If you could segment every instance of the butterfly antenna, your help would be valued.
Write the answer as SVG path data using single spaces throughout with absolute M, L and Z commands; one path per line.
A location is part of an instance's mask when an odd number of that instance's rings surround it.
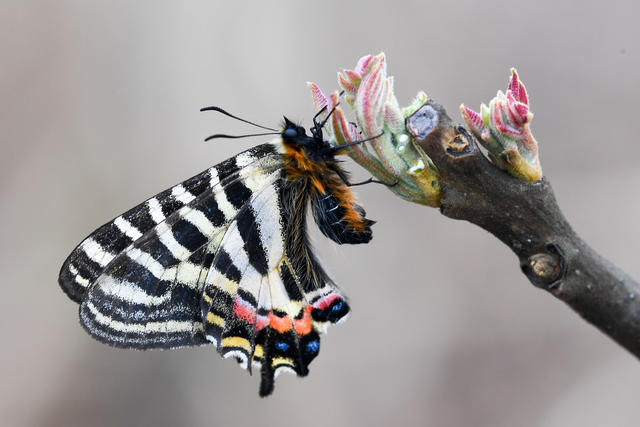
M 199 110 L 202 112 L 203 111 L 216 111 L 235 119 L 249 124 L 260 128 L 276 132 L 279 132 L 275 129 L 269 128 L 247 120 L 236 116 L 219 107 L 215 106 L 208 106 L 210 107 L 205 107 Z
M 241 138 L 258 136 L 273 135 L 277 135 L 281 133 L 279 132 L 269 132 L 267 133 L 248 134 L 242 135 L 235 135 L 219 134 L 215 134 L 208 137 L 204 140 L 205 142 L 214 139 L 224 138 L 231 139 L 237 139 Z

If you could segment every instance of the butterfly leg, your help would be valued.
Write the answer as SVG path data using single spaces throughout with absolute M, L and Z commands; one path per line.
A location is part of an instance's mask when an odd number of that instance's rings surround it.
M 348 177 L 342 169 L 335 169 L 335 171 L 342 181 L 349 187 L 358 186 L 367 184 L 372 183 L 376 183 L 384 185 L 390 188 L 396 186 L 399 182 L 397 179 L 394 183 L 390 184 L 377 180 L 372 177 L 364 181 L 356 183 L 351 183 Z
M 326 105 L 323 107 L 314 115 L 313 120 L 314 128 L 315 128 L 319 127 L 319 123 L 317 122 L 317 118 L 324 112 L 326 111 L 327 107 Z
M 390 184 L 373 178 L 370 178 L 366 180 L 361 182 L 355 183 L 348 183 L 346 184 L 350 187 L 363 185 L 371 183 L 375 183 L 384 185 L 389 188 L 396 186 L 396 185 L 400 182 L 396 179 L 394 183 Z
M 323 107 L 314 115 L 313 120 L 314 128 L 313 126 L 312 131 L 315 130 L 323 128 L 326 123 L 329 119 L 339 104 L 339 102 L 328 112 L 327 116 L 322 122 L 318 122 L 317 119 L 321 114 L 327 110 L 327 104 Z M 339 94 L 340 98 L 345 92 L 343 89 Z

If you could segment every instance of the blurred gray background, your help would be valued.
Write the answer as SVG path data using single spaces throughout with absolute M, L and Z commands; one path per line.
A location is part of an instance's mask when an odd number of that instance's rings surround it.
M 281 375 L 272 398 L 258 399 L 258 382 L 209 347 L 146 353 L 109 348 L 91 339 L 78 324 L 77 307 L 57 288 L 58 269 L 69 252 L 93 229 L 146 198 L 262 140 L 202 142 L 205 136 L 218 132 L 244 132 L 248 128 L 225 117 L 197 110 L 213 103 L 262 124 L 277 125 L 283 113 L 308 125 L 314 109 L 305 82 L 311 80 L 332 91 L 337 70 L 353 66 L 360 56 L 385 50 L 400 104 L 406 105 L 420 88 L 447 107 L 454 118 L 460 102 L 476 108 L 506 86 L 511 66 L 516 66 L 529 91 L 543 167 L 569 220 L 586 241 L 635 278 L 640 278 L 640 229 L 638 111 L 640 60 L 639 3 L 631 0 L 591 1 L 474 1 L 262 2 L 74 1 L 44 2 L 3 0 L 0 9 L 0 194 L 1 336 L 0 418 L 6 426 L 206 425 L 405 426 L 632 426 L 640 419 L 640 363 L 550 295 L 531 286 L 520 272 L 515 255 L 479 227 L 445 218 L 436 210 L 406 203 L 378 185 L 358 187 L 358 196 L 371 218 L 378 220 L 371 245 L 340 248 L 319 237 L 315 245 L 328 270 L 350 298 L 353 311 L 349 321 L 330 330 L 307 379 Z M 348 162 L 356 178 L 368 178 L 361 168 Z

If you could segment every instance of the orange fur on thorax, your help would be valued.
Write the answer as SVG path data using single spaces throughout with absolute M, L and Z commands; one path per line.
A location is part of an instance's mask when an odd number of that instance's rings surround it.
M 284 155 L 285 159 L 285 169 L 289 178 L 293 179 L 308 178 L 310 181 L 314 190 L 321 194 L 325 194 L 326 192 L 323 180 L 330 172 L 326 164 L 312 161 L 306 154 L 303 149 L 295 147 L 288 146 Z

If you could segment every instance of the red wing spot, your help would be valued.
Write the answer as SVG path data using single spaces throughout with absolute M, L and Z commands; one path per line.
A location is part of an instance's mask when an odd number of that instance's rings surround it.
M 233 311 L 234 315 L 245 320 L 250 324 L 254 324 L 256 313 L 255 308 L 254 308 L 246 302 L 240 298 L 236 298 L 234 301 Z
M 323 310 L 327 308 L 332 302 L 340 297 L 339 295 L 333 292 L 331 292 L 331 293 L 324 297 L 323 297 L 315 303 L 313 304 L 314 308 L 318 309 L 319 310 Z
M 270 321 L 268 316 L 259 315 L 257 316 L 256 325 L 256 331 L 258 331 L 269 325 Z

